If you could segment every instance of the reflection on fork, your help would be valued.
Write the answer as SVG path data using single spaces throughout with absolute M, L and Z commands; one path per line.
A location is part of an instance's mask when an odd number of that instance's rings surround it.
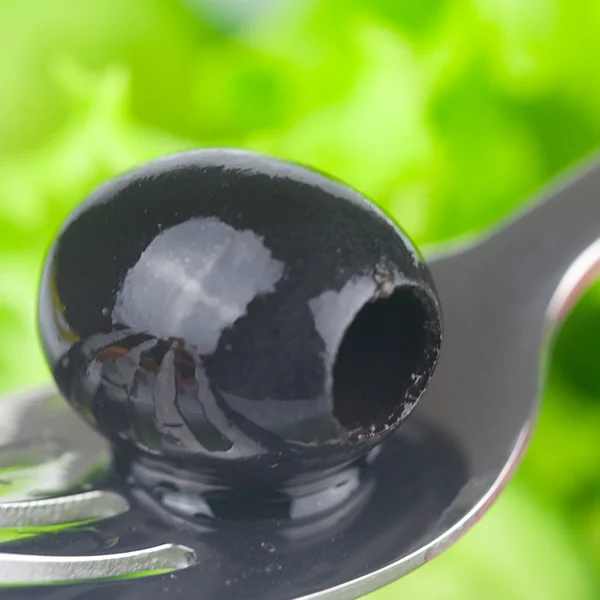
M 99 448 L 90 435 L 89 456 L 84 456 L 65 445 L 60 436 L 60 431 L 68 430 L 72 412 L 48 403 L 49 395 L 30 393 L 12 397 L 2 404 L 3 426 L 0 430 L 0 503 L 0 543 L 66 530 L 102 519 L 115 517 L 128 511 L 130 506 L 125 498 L 114 492 L 99 490 L 82 491 L 86 481 L 101 466 L 106 468 L 106 448 Z M 0 586 L 45 584 L 97 580 L 150 575 L 189 567 L 197 562 L 193 550 L 177 544 L 165 544 L 133 551 L 81 557 L 75 556 L 43 556 L 28 554 L 0 553 Z M 22 418 L 26 412 L 47 421 L 45 429 L 55 432 L 52 437 L 42 436 L 29 437 Z

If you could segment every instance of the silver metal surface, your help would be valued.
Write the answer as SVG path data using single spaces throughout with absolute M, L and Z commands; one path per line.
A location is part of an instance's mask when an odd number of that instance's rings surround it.
M 387 584 L 438 555 L 460 537 L 486 512 L 508 481 L 523 454 L 535 420 L 545 373 L 545 361 L 552 331 L 600 271 L 600 162 L 593 161 L 559 183 L 506 225 L 473 244 L 438 253 L 430 262 L 444 311 L 444 343 L 433 381 L 413 414 L 373 461 L 371 482 L 362 485 L 346 510 L 337 512 L 321 522 L 290 528 L 268 524 L 238 524 L 233 528 L 205 527 L 163 515 L 159 519 L 137 500 L 114 526 L 123 528 L 121 543 L 127 548 L 128 536 L 141 546 L 150 546 L 163 539 L 178 544 L 90 557 L 58 557 L 0 554 L 0 582 L 14 583 L 103 578 L 151 569 L 188 567 L 194 562 L 192 546 L 199 558 L 195 567 L 181 571 L 175 587 L 165 580 L 155 587 L 151 578 L 119 583 L 119 600 L 188 599 L 190 589 L 204 600 L 326 600 L 351 600 Z M 63 454 L 72 456 L 72 465 L 41 487 L 65 491 L 90 468 L 96 455 L 108 456 L 105 444 L 62 405 L 53 422 L 46 407 L 55 393 L 38 392 L 2 401 L 0 410 L 7 410 L 8 433 L 0 431 L 0 443 L 5 445 L 38 438 L 41 430 L 56 438 L 56 448 L 67 439 Z M 64 597 L 88 600 L 88 589 Z M 64 538 L 76 550 L 83 537 Z M 26 489 L 24 498 L 38 497 L 40 490 Z M 38 598 L 13 590 L 11 598 Z M 452 453 L 458 461 L 445 462 Z
M 43 498 L 38 495 L 66 493 L 70 487 L 84 481 L 87 475 L 102 466 L 107 467 L 108 449 L 104 441 L 97 434 L 82 426 L 81 420 L 58 398 L 53 387 L 47 386 L 12 395 L 0 401 L 2 424 L 0 428 L 0 471 L 8 469 L 3 482 L 8 491 L 0 489 L 0 534 L 8 530 L 13 537 L 35 535 L 43 528 L 51 531 L 53 526 L 61 526 L 116 517 L 129 511 L 129 502 L 121 495 L 112 491 L 96 490 Z M 180 570 L 196 563 L 193 549 L 178 544 L 163 544 L 158 546 L 129 552 L 117 552 L 92 556 L 49 556 L 9 553 L 0 553 L 0 587 L 97 580 L 140 575 L 145 572 Z
M 106 491 L 92 491 L 66 496 L 36 500 L 0 502 L 0 527 L 25 527 L 46 526 L 79 522 L 113 517 L 126 512 L 129 508 L 128 502 L 121 496 L 115 493 Z
M 82 427 L 80 418 L 72 411 L 65 411 L 65 402 L 56 395 L 54 386 L 47 385 L 11 394 L 0 399 L 0 502 L 31 500 L 60 495 L 66 490 L 80 486 L 94 472 L 105 469 L 110 461 L 110 452 L 105 442 L 88 428 Z
M 0 554 L 0 586 L 19 584 L 35 585 L 37 583 L 85 581 L 120 577 L 139 574 L 145 571 L 153 571 L 166 569 L 170 571 L 187 568 L 195 563 L 195 554 L 190 548 L 169 544 L 132 552 L 83 557 L 79 556 L 32 556 L 13 554 Z

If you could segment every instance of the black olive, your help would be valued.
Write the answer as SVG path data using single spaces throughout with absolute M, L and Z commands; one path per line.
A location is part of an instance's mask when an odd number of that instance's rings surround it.
M 77 410 L 111 440 L 120 454 L 183 469 L 232 485 L 270 485 L 334 470 L 362 456 L 389 435 L 408 415 L 427 386 L 439 352 L 441 333 L 440 309 L 430 274 L 408 237 L 381 210 L 353 189 L 307 168 L 244 151 L 203 150 L 165 157 L 105 184 L 70 215 L 47 257 L 40 290 L 39 319 L 43 347 L 61 392 Z

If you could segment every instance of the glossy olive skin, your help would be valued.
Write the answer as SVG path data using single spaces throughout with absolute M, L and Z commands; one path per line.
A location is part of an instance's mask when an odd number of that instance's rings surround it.
M 159 159 L 102 186 L 68 218 L 47 256 L 39 297 L 39 326 L 44 350 L 63 395 L 92 424 L 112 440 L 118 452 L 162 467 L 183 469 L 214 482 L 236 486 L 275 486 L 334 470 L 364 455 L 402 422 L 425 389 L 437 359 L 441 336 L 440 310 L 427 268 L 407 236 L 368 200 L 347 186 L 306 168 L 248 152 L 228 150 L 200 150 Z M 351 336 L 349 327 L 362 314 L 367 315 Z M 377 316 L 360 310 L 377 305 Z M 351 339 L 344 352 L 339 349 L 345 339 Z M 392 297 L 394 303 L 376 304 Z

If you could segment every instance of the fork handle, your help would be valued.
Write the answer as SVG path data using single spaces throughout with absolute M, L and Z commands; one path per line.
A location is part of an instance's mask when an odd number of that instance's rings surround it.
M 584 291 L 600 276 L 600 155 L 595 155 L 587 164 L 560 178 L 523 210 L 498 229 L 467 250 L 465 258 L 469 260 L 469 277 L 472 284 L 493 289 L 498 301 L 515 303 L 521 307 L 524 313 L 533 316 L 545 316 L 547 324 L 554 325 L 561 321 Z

